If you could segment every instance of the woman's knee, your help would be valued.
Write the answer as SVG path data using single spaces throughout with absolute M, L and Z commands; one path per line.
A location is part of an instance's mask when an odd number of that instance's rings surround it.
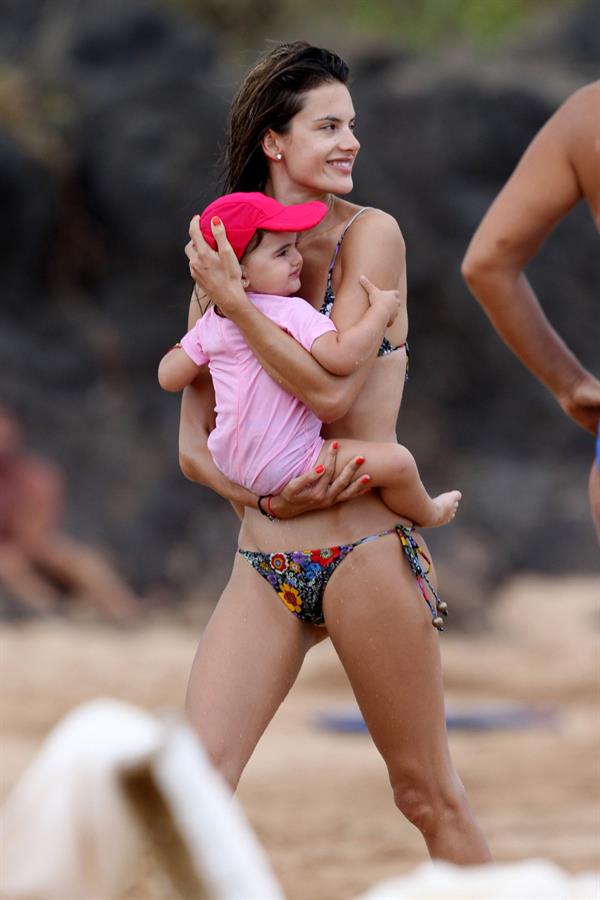
M 463 785 L 454 771 L 445 772 L 442 776 L 419 767 L 402 765 L 391 771 L 390 778 L 395 804 L 407 819 L 425 835 L 434 833 L 442 824 L 461 817 L 466 807 L 466 796 Z

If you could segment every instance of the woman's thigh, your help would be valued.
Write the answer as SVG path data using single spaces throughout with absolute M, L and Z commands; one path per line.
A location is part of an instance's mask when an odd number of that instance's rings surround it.
M 394 787 L 400 787 L 403 778 L 447 784 L 454 779 L 447 745 L 438 631 L 431 624 L 431 614 L 403 555 L 396 535 L 391 535 L 355 549 L 333 574 L 325 593 L 324 611 L 329 634 L 348 676 L 373 740 L 386 761 Z
M 186 702 L 187 715 L 211 757 L 229 783 L 234 787 L 263 732 L 294 682 L 307 650 L 326 634 L 325 630 L 303 624 L 285 608 L 273 588 L 237 553 L 231 577 L 202 635 L 190 674 Z

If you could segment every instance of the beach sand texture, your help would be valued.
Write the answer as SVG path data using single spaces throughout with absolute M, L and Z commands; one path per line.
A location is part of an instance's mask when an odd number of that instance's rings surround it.
M 544 727 L 499 731 L 451 731 L 450 738 L 454 760 L 498 862 L 543 856 L 574 872 L 600 869 L 600 717 L 599 713 L 600 635 L 600 578 L 545 578 L 530 575 L 508 583 L 494 601 L 489 629 L 476 634 L 453 633 L 451 627 L 441 636 L 448 704 L 453 711 L 519 702 L 554 711 L 555 722 Z M 425 849 L 419 834 L 395 811 L 384 765 L 367 735 L 330 733 L 314 726 L 317 714 L 353 703 L 346 677 L 327 641 L 311 652 L 298 682 L 262 740 L 242 780 L 238 796 L 269 855 L 289 900 L 348 900 L 381 879 L 405 872 L 425 859 Z M 73 706 L 100 695 L 120 698 L 152 711 L 181 707 L 198 632 L 192 626 L 166 618 L 135 630 L 123 630 L 73 618 L 0 625 L 0 655 L 3 797 L 34 756 L 45 734 Z M 137 884 L 127 893 L 127 900 L 169 900 L 148 854 Z

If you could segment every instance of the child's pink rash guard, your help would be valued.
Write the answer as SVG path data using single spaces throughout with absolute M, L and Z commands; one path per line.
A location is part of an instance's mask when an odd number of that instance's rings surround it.
M 306 471 L 316 460 L 323 444 L 320 432 L 322 423 L 308 408 L 278 385 L 263 369 L 244 339 L 240 330 L 231 320 L 217 315 L 212 307 L 181 340 L 182 348 L 199 367 L 208 364 L 212 376 L 216 399 L 216 427 L 208 437 L 208 447 L 217 467 L 232 481 L 259 495 L 277 494 L 290 479 Z M 319 313 L 302 298 L 249 293 L 248 297 L 255 306 L 310 351 L 314 341 L 326 332 L 335 331 L 335 327 L 329 318 Z

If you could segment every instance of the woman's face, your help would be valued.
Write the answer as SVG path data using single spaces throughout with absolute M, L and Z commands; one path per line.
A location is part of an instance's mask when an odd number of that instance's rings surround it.
M 345 85 L 336 81 L 326 83 L 307 92 L 303 108 L 291 121 L 289 131 L 285 134 L 272 134 L 278 150 L 282 155 L 281 161 L 275 161 L 272 165 L 283 168 L 292 185 L 305 188 L 320 193 L 347 194 L 353 188 L 352 169 L 360 145 L 354 133 L 355 113 L 350 94 Z

